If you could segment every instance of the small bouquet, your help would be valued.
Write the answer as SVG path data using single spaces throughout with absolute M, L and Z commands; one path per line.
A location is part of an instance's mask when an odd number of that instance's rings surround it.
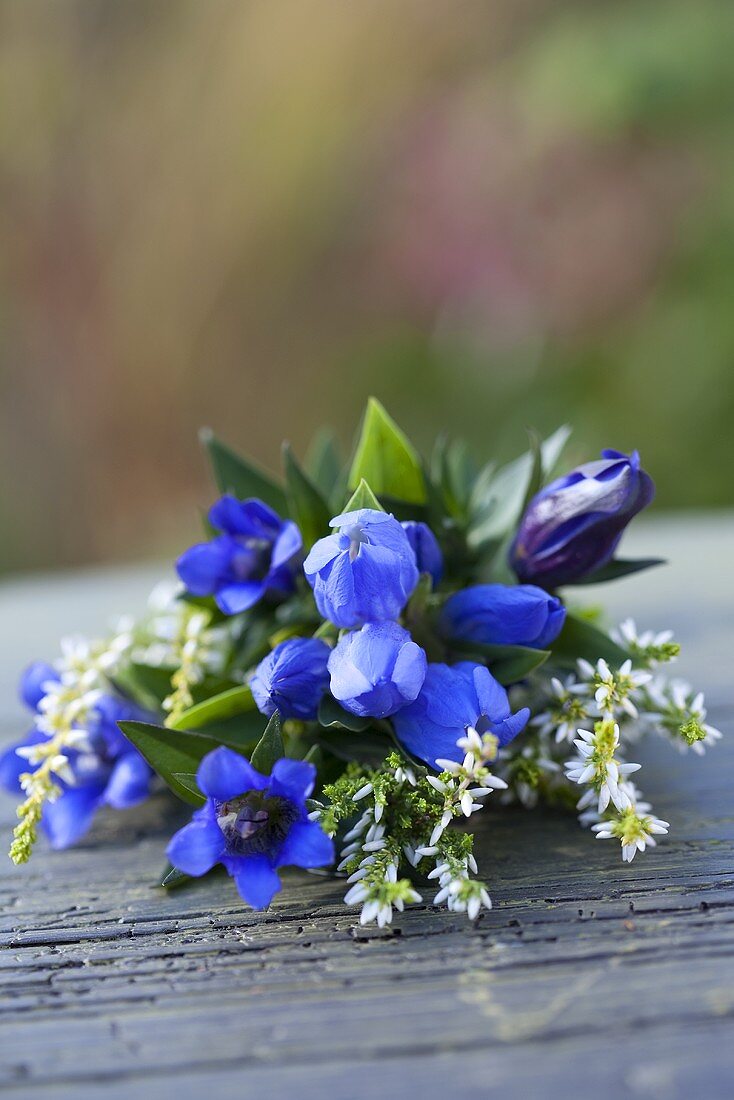
M 416 887 L 433 879 L 434 903 L 475 918 L 491 899 L 478 873 L 468 822 L 488 801 L 569 804 L 599 838 L 616 839 L 627 862 L 668 831 L 632 780 L 640 766 L 627 758 L 639 736 L 653 730 L 681 749 L 700 753 L 721 735 L 707 723 L 703 696 L 658 671 L 679 653 L 669 631 L 638 633 L 631 618 L 610 634 L 566 596 L 570 587 L 612 580 L 659 563 L 615 557 L 625 527 L 653 498 L 654 488 L 637 455 L 611 451 L 550 481 L 569 433 L 563 428 L 509 465 L 476 468 L 464 443 L 440 438 L 426 463 L 377 401 L 370 400 L 349 469 L 344 469 L 329 434 L 318 435 L 303 466 L 285 444 L 283 482 L 277 482 L 207 432 L 203 437 L 221 495 L 204 520 L 204 539 L 184 552 L 176 564 L 180 584 L 156 589 L 142 621 L 124 621 L 106 641 L 66 640 L 55 664 L 35 663 L 23 674 L 20 695 L 32 714 L 32 732 L 0 758 L 0 781 L 23 794 L 10 855 L 16 863 L 27 861 L 41 825 L 56 849 L 79 840 L 101 805 L 123 808 L 139 804 L 161 781 L 194 809 L 191 821 L 172 835 L 162 885 L 169 887 L 223 865 L 246 904 L 264 909 L 279 889 L 282 867 L 331 868 L 348 879 L 345 903 L 361 908 L 360 922 L 389 923 L 395 910 L 422 899 Z

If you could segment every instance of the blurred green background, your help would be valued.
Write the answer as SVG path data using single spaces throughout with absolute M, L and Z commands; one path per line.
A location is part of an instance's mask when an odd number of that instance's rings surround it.
M 733 504 L 734 328 L 734 4 L 729 0 L 481 0 L 345 0 L 9 1 L 0 3 L 0 525 L 0 570 L 175 553 L 198 535 L 196 508 L 212 499 L 195 429 L 205 423 L 273 468 L 284 436 L 302 453 L 317 425 L 330 422 L 348 447 L 367 393 L 374 392 L 420 445 L 440 430 L 469 436 L 478 458 L 521 450 L 529 423 L 545 431 L 568 419 L 575 425 L 575 459 L 637 445 L 659 488 L 658 507 L 707 507 Z

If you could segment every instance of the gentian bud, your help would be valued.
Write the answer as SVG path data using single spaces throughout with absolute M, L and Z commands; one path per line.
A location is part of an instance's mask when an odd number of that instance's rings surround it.
M 305 575 L 314 592 L 314 596 L 320 615 L 342 628 L 350 628 L 364 623 L 397 619 L 417 584 L 419 576 L 414 554 L 404 530 L 392 515 L 372 509 L 360 509 L 334 518 L 329 525 L 341 530 L 317 541 L 303 564 Z
M 294 570 L 302 547 L 301 533 L 293 521 L 286 521 L 260 500 L 252 499 L 241 501 L 230 495 L 225 495 L 209 511 L 210 524 L 222 533 L 210 541 L 190 547 L 176 562 L 178 574 L 189 592 L 196 596 L 213 595 L 220 610 L 229 615 L 237 614 L 254 605 L 267 593 L 288 594 L 295 588 Z
M 311 638 L 293 638 L 280 643 L 258 665 L 250 681 L 250 687 L 259 711 L 269 717 L 277 709 L 283 718 L 291 718 L 307 721 L 315 719 L 321 699 L 328 689 L 329 678 L 327 664 L 331 650 L 322 640 Z
M 557 637 L 565 620 L 566 612 L 560 600 L 534 585 L 507 586 L 499 584 L 473 586 L 456 592 L 444 604 L 439 620 L 440 631 L 446 638 L 492 645 L 517 645 L 543 649 Z
M 553 588 L 580 580 L 608 563 L 612 558 L 625 527 L 634 516 L 651 502 L 655 493 L 653 481 L 641 468 L 637 451 L 628 456 L 614 450 L 604 450 L 601 460 L 582 465 L 547 486 L 532 499 L 524 515 L 510 552 L 510 564 L 521 581 L 535 583 L 547 588 Z
M 439 583 L 443 574 L 443 558 L 441 550 L 433 532 L 425 523 L 417 521 L 406 521 L 401 524 L 415 555 L 418 569 L 421 574 L 428 573 L 432 578 L 434 585 Z
M 417 700 L 397 712 L 392 720 L 398 740 L 413 755 L 434 766 L 436 759 L 462 760 L 465 752 L 456 744 L 471 728 L 480 734 L 491 733 L 497 737 L 499 747 L 508 744 L 526 725 L 530 712 L 526 707 L 512 715 L 506 691 L 494 678 L 486 667 L 465 662 L 455 665 L 429 664 L 423 686 Z
M 427 661 L 424 651 L 412 640 L 408 631 L 394 623 L 385 622 L 366 625 L 342 638 L 331 654 L 328 665 L 331 676 L 331 693 L 345 709 L 358 716 L 382 718 L 394 713 L 417 697 L 425 678 Z

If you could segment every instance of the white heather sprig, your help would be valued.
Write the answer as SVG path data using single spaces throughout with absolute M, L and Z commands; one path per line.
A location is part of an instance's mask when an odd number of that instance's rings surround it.
M 45 803 L 55 801 L 61 793 L 59 780 L 71 785 L 75 781 L 69 762 L 68 751 L 89 748 L 87 724 L 99 699 L 111 687 L 106 675 L 116 668 L 122 656 L 129 649 L 129 635 L 126 631 L 103 643 L 78 637 L 62 639 L 61 656 L 54 664 L 60 678 L 41 685 L 44 693 L 39 703 L 36 727 L 47 739 L 15 751 L 36 769 L 20 774 L 20 783 L 26 797 L 17 810 L 19 822 L 15 829 L 9 855 L 16 864 L 27 862 L 35 843 Z
M 680 679 L 669 680 L 658 675 L 646 688 L 644 721 L 646 725 L 662 732 L 684 751 L 690 748 L 694 753 L 701 755 L 722 737 L 721 732 L 706 721 L 707 713 L 703 693 L 694 691 L 690 684 Z
M 570 687 L 570 691 L 581 696 L 592 697 L 601 715 L 607 717 L 622 717 L 623 712 L 633 719 L 638 718 L 638 710 L 633 700 L 640 688 L 652 679 L 652 674 L 642 669 L 638 670 L 633 669 L 631 659 L 625 660 L 618 670 L 612 671 L 605 659 L 599 659 L 595 666 L 582 659 L 577 662 L 579 672 L 583 679 Z
M 630 804 L 626 809 L 615 816 L 608 817 L 590 827 L 599 839 L 618 839 L 621 844 L 623 861 L 631 863 L 637 852 L 644 852 L 647 847 L 656 847 L 655 836 L 668 834 L 669 823 L 658 818 L 650 812 L 651 808 L 649 803 L 639 800 L 630 793 Z M 639 794 L 634 787 L 635 794 Z
M 224 668 L 231 638 L 228 624 L 212 627 L 210 611 L 187 603 L 179 598 L 183 591 L 182 585 L 163 583 L 154 589 L 148 602 L 153 612 L 142 630 L 133 654 L 137 662 L 154 667 L 171 669 L 171 692 L 163 701 L 162 706 L 170 723 L 193 705 L 192 688 L 203 681 L 206 675 L 221 673 Z
M 630 653 L 633 659 L 645 667 L 651 669 L 661 664 L 675 660 L 679 654 L 681 648 L 673 639 L 673 633 L 670 629 L 659 632 L 649 630 L 639 634 L 634 619 L 628 618 L 609 633 L 612 639 Z
M 544 711 L 532 718 L 531 725 L 537 727 L 541 736 L 552 735 L 558 744 L 572 740 L 578 728 L 586 724 L 589 718 L 598 717 L 598 709 L 592 701 L 582 697 L 581 691 L 573 690 L 576 685 L 575 678 L 570 676 L 563 682 L 555 676 L 550 679 L 551 692 Z
M 619 744 L 619 725 L 609 718 L 596 722 L 593 731 L 578 729 L 579 737 L 573 741 L 579 754 L 564 764 L 567 777 L 570 781 L 582 786 L 588 786 L 596 795 L 599 813 L 603 813 L 611 801 L 620 812 L 628 807 L 629 801 L 622 780 L 640 768 L 639 764 L 623 762 L 617 755 Z

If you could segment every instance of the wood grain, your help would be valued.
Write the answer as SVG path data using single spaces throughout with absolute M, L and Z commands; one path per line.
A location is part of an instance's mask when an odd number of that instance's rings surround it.
M 641 748 L 641 786 L 674 829 L 657 850 L 623 866 L 615 843 L 596 841 L 567 816 L 496 809 L 483 815 L 478 855 L 496 906 L 472 927 L 464 919 L 423 905 L 410 909 L 386 932 L 361 929 L 341 903 L 342 881 L 294 872 L 266 915 L 247 911 L 224 876 L 169 894 L 152 887 L 178 805 L 162 793 L 140 810 L 102 816 L 82 845 L 57 855 L 42 847 L 26 869 L 0 864 L 0 1091 L 19 1097 L 198 1097 L 204 1094 L 313 1098 L 393 1098 L 408 1090 L 422 1099 L 446 1095 L 642 1097 L 728 1097 L 732 1094 L 734 1002 L 734 713 L 729 686 L 718 675 L 706 683 L 717 702 L 711 717 L 731 736 L 703 759 L 679 755 L 657 740 Z M 84 577 L 51 582 L 60 611 L 99 601 L 99 614 L 110 606 L 109 578 Z M 676 604 L 666 600 L 662 625 L 690 621 L 689 585 L 678 583 Z M 5 833 L 12 827 L 12 801 L 2 798 L 0 816 Z M 2 717 L 4 737 L 17 731 L 11 710 Z M 0 602 L 18 600 L 18 591 L 5 586 Z M 47 653 L 51 637 L 37 636 L 38 652 Z M 4 653 L 3 672 L 17 662 L 17 654 Z M 691 632 L 694 638 L 707 636 L 700 621 Z M 23 600 L 38 598 L 28 585 Z M 730 621 L 734 595 L 726 594 Z

